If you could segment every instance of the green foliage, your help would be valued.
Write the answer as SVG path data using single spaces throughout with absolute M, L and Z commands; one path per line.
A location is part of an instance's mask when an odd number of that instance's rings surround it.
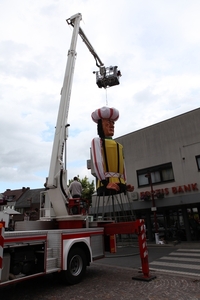
M 79 180 L 82 185 L 83 190 L 82 193 L 82 198 L 86 200 L 89 200 L 90 204 L 92 200 L 92 194 L 94 193 L 95 189 L 94 180 L 92 180 L 91 184 L 86 176 L 82 179 L 80 179 L 78 175 L 77 176 Z M 72 179 L 68 181 L 70 186 L 70 183 L 74 180 Z

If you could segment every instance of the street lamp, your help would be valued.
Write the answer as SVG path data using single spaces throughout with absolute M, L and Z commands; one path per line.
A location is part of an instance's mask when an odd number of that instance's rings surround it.
M 154 215 L 155 232 L 155 239 L 157 245 L 159 242 L 158 224 L 157 221 L 157 215 L 156 213 L 157 209 L 155 205 L 154 191 L 153 188 L 151 174 L 149 171 L 145 176 L 146 177 L 150 180 L 149 181 L 151 189 L 152 204 L 151 211 L 153 211 Z

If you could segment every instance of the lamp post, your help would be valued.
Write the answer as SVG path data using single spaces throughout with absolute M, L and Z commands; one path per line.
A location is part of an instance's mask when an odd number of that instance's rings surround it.
M 157 209 L 155 205 L 154 191 L 153 188 L 151 174 L 149 171 L 145 176 L 146 177 L 150 180 L 149 181 L 151 189 L 152 204 L 151 211 L 153 211 L 154 216 L 155 232 L 155 239 L 156 245 L 159 241 L 158 225 L 157 220 L 157 215 L 156 213 Z

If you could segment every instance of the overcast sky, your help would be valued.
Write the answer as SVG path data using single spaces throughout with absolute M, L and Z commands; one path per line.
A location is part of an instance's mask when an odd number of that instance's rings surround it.
M 93 71 L 97 70 L 93 57 L 79 36 L 77 47 L 77 56 L 69 112 L 69 137 L 67 143 L 67 158 L 68 180 L 78 175 L 82 178 L 86 175 L 91 181 L 92 177 L 87 169 L 86 162 L 90 155 L 91 140 L 96 136 L 96 125 L 91 119 L 91 113 L 96 109 L 106 105 L 117 108 L 121 115 L 115 126 L 115 138 L 184 113 L 199 107 L 200 93 L 200 0 L 100 0 L 0 0 L 0 163 L 0 192 L 10 189 L 18 189 L 23 187 L 42 188 L 49 171 L 53 140 L 68 52 L 71 43 L 72 27 L 67 24 L 66 19 L 77 13 L 82 13 L 81 27 L 106 67 L 117 64 L 122 74 L 120 85 L 106 90 L 97 88 Z

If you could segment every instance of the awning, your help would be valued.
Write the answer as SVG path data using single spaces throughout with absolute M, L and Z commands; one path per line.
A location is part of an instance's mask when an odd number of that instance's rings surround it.
M 21 214 L 17 211 L 15 211 L 15 210 L 8 207 L 9 208 L 4 209 L 3 212 L 7 214 Z

